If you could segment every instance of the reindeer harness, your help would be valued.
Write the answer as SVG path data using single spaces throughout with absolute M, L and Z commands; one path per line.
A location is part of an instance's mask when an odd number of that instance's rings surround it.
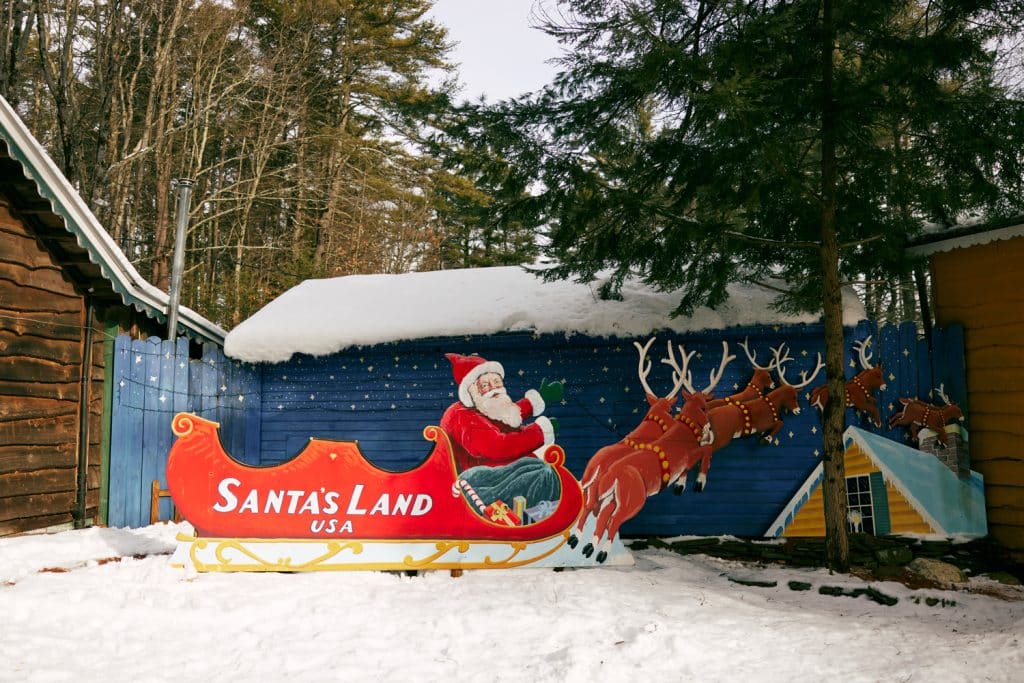
M 744 426 L 743 425 L 742 436 L 749 436 L 752 432 L 752 422 L 749 408 L 744 403 L 734 400 L 730 397 L 726 397 L 725 400 L 728 405 L 736 406 L 741 412 L 743 416 Z M 763 400 L 766 397 L 762 396 Z M 772 407 L 773 411 L 774 413 L 774 407 Z
M 868 388 L 864 386 L 859 374 L 858 374 L 849 381 L 860 389 L 866 397 L 870 396 L 870 392 Z M 849 389 L 846 389 L 846 398 L 848 406 L 853 405 Z
M 927 426 L 928 424 L 928 420 L 930 413 L 932 409 L 930 405 L 926 405 L 923 417 L 922 416 L 921 424 Z M 939 414 L 940 418 L 945 417 L 940 409 Z
M 663 418 L 657 415 L 648 414 L 643 418 L 646 420 L 653 421 L 661 427 L 663 433 L 669 429 L 669 426 Z
M 627 437 L 623 441 L 632 448 L 639 450 L 648 450 L 652 451 L 658 456 L 662 471 L 662 477 L 661 490 L 666 487 L 670 478 L 668 456 L 664 449 L 656 444 L 638 442 Z
M 641 442 L 627 437 L 622 441 L 635 450 L 648 450 L 653 452 L 658 456 L 662 470 L 661 485 L 662 490 L 666 487 L 670 479 L 668 456 L 667 452 L 658 444 Z M 681 422 L 689 428 L 699 442 L 703 429 L 689 417 L 679 413 L 673 419 Z M 669 426 L 664 419 L 656 415 L 649 415 L 644 418 L 650 420 L 661 426 L 663 432 L 668 431 Z
M 766 404 L 769 408 L 771 415 L 773 423 L 779 421 L 778 411 L 772 401 L 767 394 L 761 397 Z
M 679 413 L 673 417 L 675 420 L 683 423 L 689 428 L 699 442 L 702 436 L 703 428 L 687 416 Z

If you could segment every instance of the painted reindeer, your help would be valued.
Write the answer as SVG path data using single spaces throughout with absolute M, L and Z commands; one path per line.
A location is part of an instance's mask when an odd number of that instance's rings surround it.
M 638 365 L 638 377 L 650 407 L 640 423 L 620 441 L 604 446 L 595 453 L 588 462 L 581 480 L 584 494 L 584 511 L 597 509 L 597 488 L 593 485 L 598 474 L 604 470 L 613 462 L 637 450 L 636 443 L 649 443 L 665 434 L 673 424 L 672 410 L 678 399 L 678 393 L 683 384 L 683 378 L 674 375 L 675 383 L 671 391 L 664 397 L 658 397 L 650 387 L 647 380 L 653 364 L 647 355 L 656 337 L 651 337 L 643 347 L 637 341 L 633 342 L 639 356 Z M 584 513 L 578 521 L 578 527 L 581 532 L 586 517 Z M 570 538 L 570 544 L 574 546 L 574 541 Z
M 685 454 L 686 458 L 678 475 L 674 477 L 673 492 L 677 495 L 681 494 L 685 488 L 687 472 L 696 464 L 701 463 L 694 488 L 696 492 L 701 492 L 705 488 L 713 449 L 709 448 L 716 440 L 714 429 L 710 422 L 709 401 L 703 410 L 707 413 L 705 431 L 710 434 L 710 438 L 701 442 L 696 450 L 688 450 Z M 695 352 L 686 353 L 681 344 L 679 348 L 683 363 L 682 367 L 678 366 L 670 345 L 668 352 L 668 358 L 662 361 L 673 367 L 674 375 L 684 378 L 683 387 L 689 397 L 699 393 L 710 399 L 711 392 L 721 379 L 726 365 L 736 357 L 728 353 L 728 343 L 723 342 L 722 360 L 718 368 L 710 373 L 708 386 L 699 392 L 692 387 L 692 377 L 687 365 Z M 677 414 L 675 420 L 686 420 L 685 409 Z
M 944 391 L 944 385 L 940 384 L 937 392 L 944 402 L 944 406 L 939 406 L 916 399 L 898 398 L 904 409 L 891 417 L 887 426 L 892 429 L 898 426 L 910 426 L 912 440 L 918 441 L 919 432 L 922 427 L 930 429 L 936 433 L 937 439 L 944 449 L 948 444 L 948 436 L 945 430 L 945 425 L 953 420 L 963 421 L 964 417 L 960 408 L 948 398 Z
M 622 524 L 636 515 L 642 508 L 647 498 L 663 490 L 682 476 L 695 461 L 688 455 L 702 444 L 710 443 L 713 437 L 708 428 L 706 405 L 707 392 L 712 390 L 727 362 L 728 349 L 725 343 L 725 351 L 717 379 L 712 372 L 712 383 L 701 392 L 689 390 L 681 411 L 663 424 L 665 417 L 658 409 L 653 420 L 662 430 L 655 438 L 644 441 L 633 438 L 637 429 L 619 443 L 631 450 L 623 454 L 620 448 L 598 451 L 588 464 L 583 479 L 584 505 L 576 527 L 568 541 L 570 547 L 576 547 L 586 521 L 592 515 L 596 518 L 593 538 L 581 549 L 584 556 L 589 557 L 597 550 L 597 562 L 603 562 L 607 557 L 608 549 Z M 647 385 L 643 356 L 640 362 L 640 380 L 652 405 L 645 422 L 661 401 L 672 400 L 680 388 L 689 384 L 690 378 L 686 366 L 693 353 L 684 354 L 683 366 L 679 367 L 672 356 L 675 386 L 669 396 L 652 401 L 653 393 Z
M 809 378 L 806 371 L 801 372 L 802 383 L 792 384 L 786 382 L 783 365 L 792 359 L 785 352 L 785 343 L 776 348 L 771 348 L 775 358 L 774 366 L 778 372 L 781 386 L 758 398 L 742 403 L 731 403 L 708 411 L 708 418 L 714 438 L 713 443 L 701 447 L 694 455 L 702 459 L 727 446 L 733 439 L 763 433 L 769 443 L 783 426 L 781 415 L 783 408 L 799 415 L 798 391 L 812 382 L 824 365 L 818 353 L 817 364 Z
M 740 345 L 754 370 L 753 376 L 742 391 L 721 399 L 715 399 L 708 402 L 708 409 L 721 407 L 730 403 L 740 403 L 761 397 L 766 389 L 772 389 L 776 387 L 771 372 L 774 367 L 774 363 L 764 366 L 758 365 L 756 361 L 756 351 L 751 353 L 748 345 L 749 337 L 745 339 Z
M 877 401 L 872 394 L 876 390 L 886 390 L 886 384 L 881 363 L 875 366 L 870 365 L 870 357 L 865 350 L 870 346 L 871 336 L 860 342 L 854 342 L 853 346 L 858 352 L 860 362 L 863 370 L 845 384 L 846 407 L 853 407 L 857 413 L 866 412 L 872 417 L 875 424 L 880 427 L 882 423 Z M 827 384 L 815 388 L 810 394 L 810 403 L 823 412 L 829 398 L 829 391 Z

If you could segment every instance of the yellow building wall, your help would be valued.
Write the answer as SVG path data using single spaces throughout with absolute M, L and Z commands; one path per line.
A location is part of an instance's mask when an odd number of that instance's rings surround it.
M 783 536 L 788 538 L 811 537 L 825 537 L 824 519 L 823 486 L 818 486 L 795 516 L 793 522 L 783 531 Z M 887 480 L 886 485 L 888 500 L 891 530 L 892 534 L 909 533 L 936 533 L 932 529 L 893 484 Z M 880 471 L 854 442 L 846 451 L 844 460 L 846 477 L 863 476 Z
M 1009 239 L 933 255 L 932 268 L 936 318 L 938 325 L 962 324 L 964 328 L 971 457 L 972 467 L 984 476 L 989 535 L 1013 552 L 1017 559 L 1024 560 L 1024 266 L 1024 236 Z

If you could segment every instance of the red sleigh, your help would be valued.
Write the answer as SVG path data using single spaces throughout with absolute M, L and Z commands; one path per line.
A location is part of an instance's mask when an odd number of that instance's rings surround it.
M 481 516 L 454 485 L 458 480 L 448 435 L 439 427 L 427 426 L 423 436 L 435 444 L 426 461 L 406 472 L 386 472 L 367 462 L 356 442 L 313 439 L 294 459 L 276 466 L 258 467 L 241 464 L 224 451 L 218 436 L 218 424 L 184 412 L 175 417 L 171 426 L 179 438 L 171 449 L 166 469 L 168 486 L 178 510 L 194 527 L 198 536 L 207 538 L 388 540 L 421 539 L 516 542 L 529 542 L 561 534 L 575 522 L 583 506 L 580 484 L 564 466 L 565 455 L 560 446 L 551 445 L 543 457 L 555 470 L 561 483 L 561 495 L 551 515 L 533 523 L 511 526 Z

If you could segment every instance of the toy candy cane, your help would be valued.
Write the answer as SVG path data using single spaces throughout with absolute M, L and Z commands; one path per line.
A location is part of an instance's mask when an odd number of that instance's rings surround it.
M 459 494 L 458 487 L 461 487 L 465 491 L 467 495 L 477 507 L 481 514 L 486 514 L 486 506 L 469 483 L 463 479 L 459 479 L 452 485 L 452 494 L 457 497 Z

